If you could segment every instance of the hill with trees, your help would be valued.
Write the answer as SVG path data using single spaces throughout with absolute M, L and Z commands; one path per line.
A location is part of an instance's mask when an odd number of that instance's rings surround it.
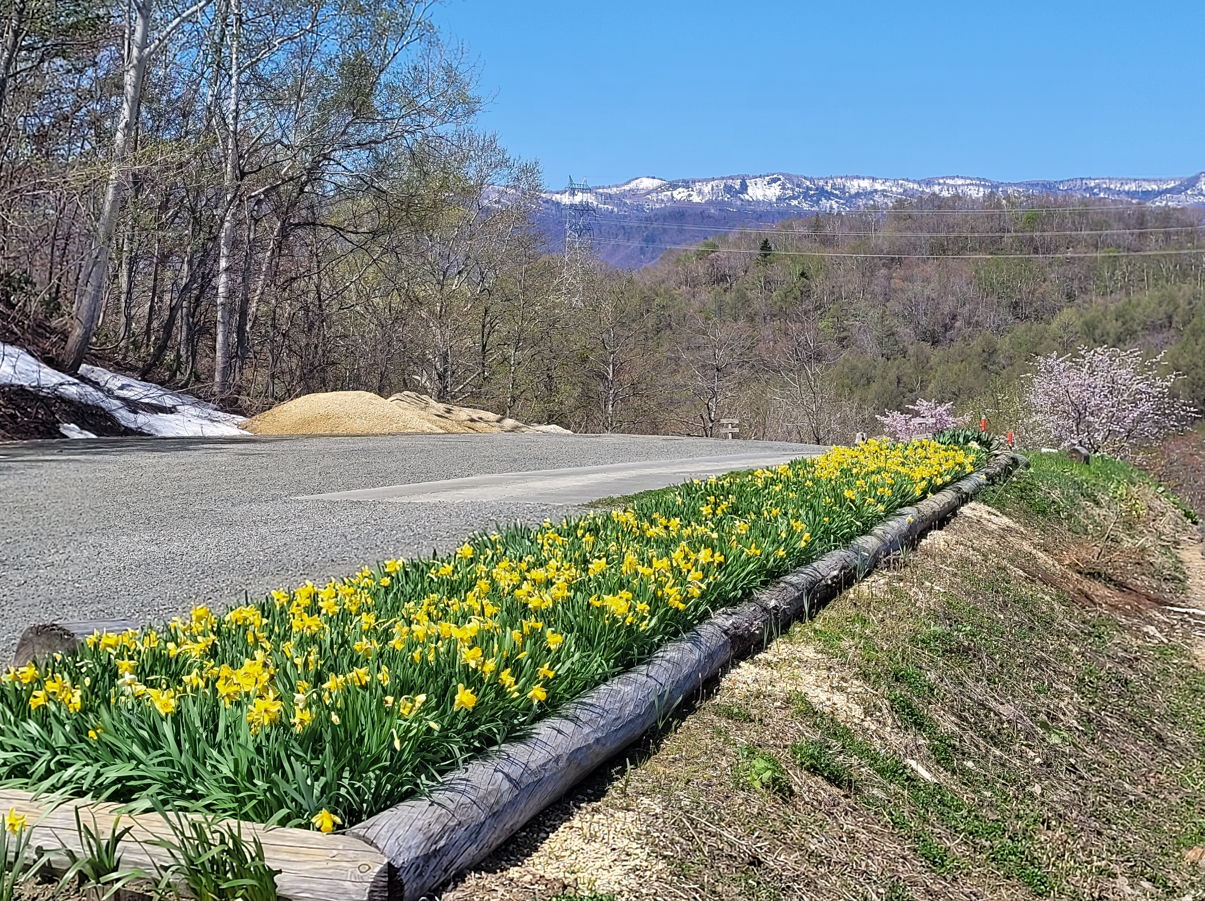
M 1006 420 L 1016 414 L 1018 380 L 1036 356 L 1104 343 L 1164 354 L 1167 365 L 1184 373 L 1175 390 L 1197 409 L 1205 405 L 1205 306 L 1202 302 L 1205 271 L 1200 212 L 1059 198 L 929 198 L 897 204 L 888 211 L 819 215 L 705 240 L 689 251 L 667 253 L 656 265 L 630 275 L 599 275 L 614 298 L 601 306 L 613 339 L 582 357 L 588 384 L 619 399 L 615 419 L 631 429 L 689 428 L 711 435 L 719 417 L 740 417 L 745 436 L 823 441 L 848 439 L 856 430 L 874 431 L 873 414 L 927 397 L 957 402 L 958 407 Z
M 948 183 L 884 207 L 818 214 L 711 236 L 633 273 L 573 257 L 554 252 L 540 226 L 546 199 L 538 166 L 515 158 L 477 126 L 473 68 L 419 2 L 301 0 L 283 5 L 256 0 L 149 0 L 104 4 L 21 0 L 4 24 L 0 79 L 0 341 L 27 348 L 49 364 L 74 373 L 85 359 L 251 414 L 309 392 L 363 389 L 387 397 L 404 390 L 571 430 L 716 435 L 720 419 L 739 418 L 741 436 L 828 442 L 876 429 L 875 414 L 927 397 L 1008 421 L 1015 406 L 1015 386 L 1036 355 L 1101 344 L 1143 348 L 1186 374 L 1176 388 L 1196 408 L 1205 408 L 1205 249 L 1200 208 L 1003 191 L 977 181 L 961 195 Z M 689 188 L 647 179 L 632 184 L 650 196 Z M 678 232 L 703 238 L 713 226 L 682 220 Z M 743 190 L 763 203 L 771 186 L 748 181 Z

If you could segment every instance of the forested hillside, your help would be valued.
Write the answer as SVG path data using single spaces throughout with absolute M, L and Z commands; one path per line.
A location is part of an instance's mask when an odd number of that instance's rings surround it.
M 376 0 L 143 0 L 105 5 L 73 0 L 23 0 L 11 6 L 0 49 L 0 341 L 23 346 L 71 372 L 87 357 L 250 414 L 308 392 L 359 388 L 385 395 L 408 390 L 576 430 L 716 435 L 721 418 L 739 418 L 742 436 L 827 442 L 877 427 L 872 414 L 926 396 L 1007 420 L 1016 382 L 1033 355 L 1105 342 L 1167 351 L 1166 361 L 1187 374 L 1179 389 L 1205 409 L 1205 255 L 1201 211 L 1065 197 L 924 197 L 874 211 L 817 215 L 672 248 L 652 267 L 625 274 L 595 260 L 563 259 L 537 228 L 542 175 L 478 129 L 474 69 L 423 3 Z
M 933 198 L 901 204 L 882 212 L 816 216 L 703 241 L 690 251 L 668 251 L 658 264 L 631 276 L 600 276 L 598 299 L 583 301 L 597 319 L 593 346 L 583 356 L 582 375 L 598 392 L 597 423 L 613 407 L 615 428 L 713 432 L 719 418 L 739 417 L 745 436 L 828 441 L 879 428 L 872 415 L 924 397 L 955 401 L 960 408 L 996 418 L 1001 429 L 1015 424 L 1018 380 L 1034 356 L 1104 343 L 1166 352 L 1166 363 L 1186 373 L 1178 388 L 1197 408 L 1205 408 L 1205 257 L 1200 212 L 1048 198 L 974 201 Z

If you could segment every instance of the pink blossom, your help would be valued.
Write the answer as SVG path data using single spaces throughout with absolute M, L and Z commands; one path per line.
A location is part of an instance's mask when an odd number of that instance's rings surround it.
M 1161 374 L 1162 354 L 1146 360 L 1140 352 L 1104 346 L 1091 349 L 1082 347 L 1073 355 L 1051 355 L 1036 359 L 1029 395 L 1037 428 L 1053 443 L 1063 447 L 1080 446 L 1090 452 L 1126 456 L 1139 446 L 1189 426 L 1198 411 L 1171 396 L 1171 388 L 1179 373 Z
M 940 404 L 935 401 L 919 399 L 916 403 L 905 407 L 906 410 L 913 410 L 912 414 L 899 411 L 889 411 L 883 416 L 876 416 L 888 435 L 902 441 L 934 434 L 961 425 L 967 418 L 953 415 L 953 403 Z

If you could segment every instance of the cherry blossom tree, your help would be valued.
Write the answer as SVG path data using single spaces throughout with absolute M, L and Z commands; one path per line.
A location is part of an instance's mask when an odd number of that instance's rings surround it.
M 966 416 L 960 417 L 953 414 L 953 402 L 940 404 L 935 401 L 920 399 L 915 403 L 904 408 L 914 412 L 888 411 L 884 416 L 875 416 L 882 424 L 888 435 L 902 441 L 930 435 L 961 425 L 966 421 Z
M 1038 430 L 1055 445 L 1066 447 L 1077 445 L 1090 452 L 1126 457 L 1138 447 L 1189 426 L 1198 411 L 1173 397 L 1171 388 L 1180 373 L 1163 371 L 1162 354 L 1146 359 L 1140 351 L 1103 346 L 1095 348 L 1080 347 L 1076 353 L 1064 355 L 1053 354 L 1037 359 L 1028 395 Z

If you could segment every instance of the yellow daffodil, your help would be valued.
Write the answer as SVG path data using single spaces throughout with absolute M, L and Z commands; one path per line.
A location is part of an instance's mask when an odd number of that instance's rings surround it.
M 256 734 L 264 728 L 272 725 L 279 720 L 283 709 L 283 702 L 271 694 L 267 696 L 255 698 L 247 712 L 246 718 L 251 727 L 252 734 Z
M 342 821 L 339 817 L 333 814 L 324 808 L 318 814 L 314 815 L 311 819 L 312 824 L 322 833 L 331 833 L 334 829 L 336 825 L 341 825 Z
M 150 689 L 148 693 L 149 695 L 149 702 L 161 715 L 166 716 L 174 712 L 177 707 L 176 693 L 170 688 L 162 689 Z
M 479 647 L 473 647 L 461 652 L 461 662 L 471 668 L 475 669 L 481 666 L 483 655 L 483 650 Z
M 18 813 L 15 808 L 10 808 L 10 810 L 5 818 L 5 827 L 11 834 L 16 835 L 26 828 L 27 823 L 27 819 L 26 815 Z
M 16 672 L 18 680 L 24 685 L 31 684 L 39 678 L 39 672 L 36 666 L 31 663 L 26 665 Z
M 477 697 L 471 690 L 467 689 L 463 683 L 459 683 L 454 703 L 454 710 L 462 709 L 472 709 L 477 702 Z

